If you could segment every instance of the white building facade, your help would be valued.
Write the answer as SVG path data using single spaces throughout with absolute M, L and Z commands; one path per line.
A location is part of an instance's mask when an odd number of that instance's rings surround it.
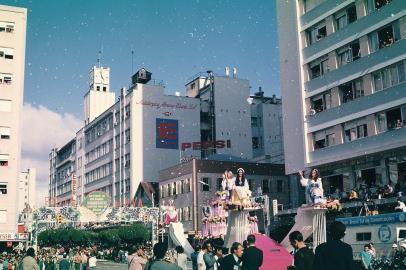
M 28 168 L 27 170 L 20 173 L 18 191 L 18 213 L 21 213 L 24 208 L 28 205 L 32 210 L 36 209 L 36 169 L 34 168 Z
M 25 60 L 26 27 L 27 21 L 27 9 L 0 5 L 0 233 L 17 233 L 18 203 L 18 182 L 20 170 L 21 148 L 21 115 L 23 99 Z
M 316 167 L 321 171 L 326 192 L 330 192 L 338 188 L 346 191 L 362 182 L 369 185 L 406 184 L 406 86 L 405 82 L 406 50 L 406 1 L 400 0 L 289 0 L 277 2 L 277 7 L 282 95 L 284 99 L 283 105 L 284 141 L 286 173 L 291 174 L 306 168 Z

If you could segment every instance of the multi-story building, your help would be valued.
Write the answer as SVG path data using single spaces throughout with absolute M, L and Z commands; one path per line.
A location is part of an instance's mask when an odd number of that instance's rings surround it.
M 284 164 L 283 136 L 282 129 L 282 100 L 274 95 L 271 97 L 264 96 L 264 93 L 260 87 L 258 92 L 250 96 L 249 102 L 251 105 L 251 120 L 252 136 L 253 160 L 263 163 L 267 162 L 277 164 Z
M 82 201 L 84 196 L 92 191 L 99 190 L 106 192 L 113 200 L 115 205 L 125 205 L 132 201 L 141 182 L 157 182 L 159 170 L 179 163 L 181 155 L 180 144 L 200 141 L 200 104 L 198 99 L 178 96 L 165 95 L 163 83 L 151 79 L 151 73 L 142 68 L 132 78 L 132 83 L 129 90 L 122 89 L 118 102 L 115 101 L 109 85 L 109 68 L 93 67 L 91 73 L 90 91 L 85 96 L 85 124 L 71 141 L 59 149 L 53 149 L 50 154 L 50 170 L 49 199 L 51 204 L 68 204 Z M 191 155 L 200 157 L 200 150 L 191 150 Z
M 0 233 L 13 233 L 17 232 L 18 205 L 18 181 L 20 173 L 21 141 L 21 115 L 23 99 L 25 60 L 26 29 L 27 19 L 27 9 L 21 8 L 0 5 Z
M 314 167 L 319 169 L 323 178 L 325 192 L 331 192 L 337 188 L 347 191 L 360 183 L 383 185 L 388 183 L 406 185 L 406 86 L 405 82 L 406 50 L 406 1 L 400 0 L 288 0 L 277 2 L 281 83 L 283 102 L 283 116 L 285 163 L 287 173 L 291 174 L 303 169 Z
M 30 168 L 25 171 L 20 173 L 18 191 L 18 213 L 20 214 L 24 208 L 28 206 L 32 210 L 36 208 L 36 169 L 34 168 Z
M 268 98 L 254 96 L 250 98 L 250 89 L 248 80 L 236 78 L 236 70 L 233 77 L 216 75 L 210 72 L 206 75 L 201 74 L 194 76 L 186 86 L 186 97 L 165 95 L 163 86 L 150 80 L 152 75 L 143 68 L 132 77 L 132 85 L 127 93 L 121 91 L 119 101 L 114 104 L 114 96 L 109 87 L 109 68 L 93 67 L 91 74 L 90 90 L 85 96 L 85 126 L 77 132 L 76 137 L 59 149 L 53 149 L 50 154 L 50 175 L 49 190 L 50 204 L 65 204 L 76 200 L 81 203 L 84 195 L 96 190 L 104 191 L 110 196 L 115 198 L 115 205 L 122 205 L 142 196 L 137 190 L 141 182 L 158 182 L 158 171 L 197 158 L 205 158 L 212 155 L 241 159 L 246 161 L 252 158 L 252 141 L 251 108 L 255 108 L 255 117 L 261 117 L 264 123 L 256 134 L 267 137 L 264 150 L 260 155 L 272 157 L 275 153 L 275 159 L 281 160 L 281 148 L 272 144 L 280 139 L 280 131 L 267 130 L 280 128 L 280 101 L 276 97 Z M 268 123 L 276 118 L 276 125 Z M 72 187 L 76 188 L 72 195 Z
M 251 191 L 255 194 L 260 188 L 261 194 L 268 195 L 271 200 L 277 199 L 280 208 L 289 207 L 289 182 L 287 177 L 284 172 L 284 166 L 280 164 L 275 164 L 248 162 L 242 158 L 231 161 L 224 155 L 220 155 L 224 160 L 215 159 L 202 160 L 194 159 L 188 162 L 171 167 L 164 170 L 160 171 L 159 179 L 160 203 L 163 205 L 168 204 L 170 200 L 173 200 L 173 204 L 177 209 L 179 221 L 183 223 L 186 232 L 192 232 L 201 231 L 202 219 L 202 206 L 206 205 L 211 201 L 216 198 L 216 192 L 221 190 L 222 175 L 227 168 L 235 172 L 239 168 L 244 168 Z
M 202 149 L 201 154 L 203 158 L 207 157 L 213 154 L 223 154 L 230 155 L 246 159 L 252 159 L 251 128 L 251 120 L 250 105 L 247 101 L 250 95 L 250 90 L 249 81 L 245 79 L 237 78 L 237 70 L 234 68 L 233 76 L 231 78 L 227 68 L 225 76 L 215 74 L 209 70 L 206 74 L 200 73 L 192 77 L 186 85 L 186 94 L 188 97 L 199 98 L 201 110 L 200 115 L 200 120 L 201 138 L 197 141 L 206 142 L 211 142 L 222 141 L 226 142 L 225 147 L 216 147 L 212 145 L 208 145 Z M 184 154 L 188 155 L 187 150 Z

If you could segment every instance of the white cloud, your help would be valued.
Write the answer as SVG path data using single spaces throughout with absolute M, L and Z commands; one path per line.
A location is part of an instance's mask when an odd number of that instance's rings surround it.
M 43 106 L 34 106 L 29 103 L 25 103 L 23 107 L 22 120 L 22 154 L 21 171 L 34 166 L 37 170 L 37 205 L 43 205 L 48 192 L 49 158 L 48 160 L 50 149 L 62 146 L 75 136 L 76 133 L 82 125 L 82 121 L 71 114 L 65 113 L 61 114 L 50 110 Z

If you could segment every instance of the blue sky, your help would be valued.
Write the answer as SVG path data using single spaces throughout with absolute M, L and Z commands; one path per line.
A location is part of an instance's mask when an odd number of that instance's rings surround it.
M 211 70 L 223 74 L 225 66 L 237 66 L 240 77 L 250 79 L 253 93 L 260 85 L 268 95 L 280 93 L 276 26 L 275 1 L 263 0 L 208 0 L 117 0 L 113 1 L 65 0 L 6 1 L 2 4 L 28 7 L 28 25 L 26 58 L 25 101 L 36 106 L 41 105 L 60 113 L 71 113 L 82 119 L 82 97 L 88 89 L 88 76 L 91 65 L 96 64 L 99 50 L 103 47 L 102 64 L 111 67 L 111 81 L 112 89 L 116 90 L 129 84 L 131 72 L 131 50 L 134 50 L 134 69 L 145 67 L 153 73 L 153 77 L 164 81 L 167 93 L 173 93 L 179 89 L 184 94 L 184 85 L 189 77 L 201 71 Z

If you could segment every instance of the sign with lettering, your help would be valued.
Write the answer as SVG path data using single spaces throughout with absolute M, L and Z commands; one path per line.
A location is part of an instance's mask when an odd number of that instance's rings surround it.
M 184 151 L 187 149 L 200 150 L 210 149 L 214 148 L 218 149 L 225 148 L 231 148 L 231 141 L 229 140 L 219 140 L 215 141 L 211 141 L 195 142 L 185 142 L 181 144 L 181 150 Z
M 146 100 L 140 100 L 142 101 L 137 101 L 136 104 L 137 104 L 154 108 L 158 109 L 165 108 L 178 109 L 191 110 L 195 110 L 197 109 L 197 105 L 195 104 L 188 104 L 177 102 L 179 103 L 174 103 L 162 102 Z
M 400 212 L 398 213 L 383 214 L 372 216 L 363 216 L 344 218 L 338 218 L 337 221 L 341 221 L 343 223 L 347 226 L 365 226 L 377 224 L 394 223 L 396 223 L 405 222 L 406 218 L 406 213 Z
M 21 240 L 27 240 L 28 238 L 28 234 L 26 233 L 0 233 L 0 242 L 3 241 L 3 242 L 5 241 L 16 240 L 14 241 Z
M 92 211 L 92 212 L 98 216 L 102 214 L 106 209 L 109 205 L 110 201 L 110 197 L 105 193 L 101 191 L 93 191 L 86 196 L 83 202 L 82 206 L 87 208 Z
M 179 149 L 179 143 L 178 124 L 178 120 L 170 119 L 165 119 L 157 118 L 156 121 L 156 148 L 171 149 Z

